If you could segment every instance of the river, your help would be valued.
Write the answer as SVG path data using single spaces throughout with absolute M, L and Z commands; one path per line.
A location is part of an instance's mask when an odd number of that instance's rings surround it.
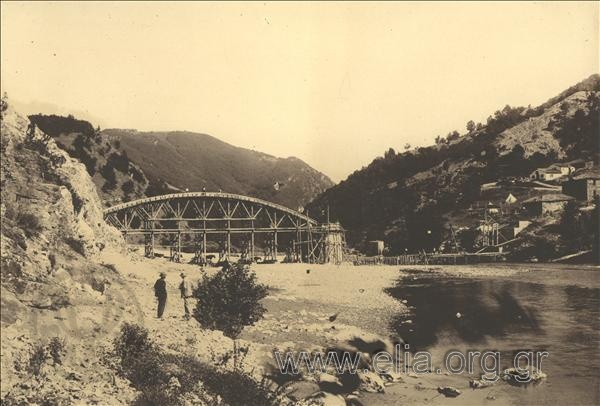
M 484 393 L 474 400 L 474 404 L 591 405 L 600 404 L 600 268 L 583 268 L 548 267 L 507 276 L 456 277 L 434 272 L 412 272 L 400 279 L 395 287 L 387 290 L 391 296 L 408 304 L 411 310 L 410 315 L 399 315 L 391 320 L 390 329 L 409 343 L 411 351 L 423 350 L 431 353 L 434 367 L 444 365 L 445 355 L 451 350 L 499 351 L 501 368 L 511 367 L 515 354 L 521 351 L 546 351 L 550 354 L 542 360 L 541 369 L 548 377 L 542 384 L 523 387 L 511 386 L 501 381 L 492 387 L 475 391 L 468 388 L 468 380 L 478 376 L 482 371 L 476 371 L 472 375 L 444 376 L 463 391 Z M 391 386 L 387 394 L 377 398 L 368 396 L 368 404 L 395 404 L 417 399 L 403 398 L 402 389 Z M 440 397 L 429 394 L 418 403 L 434 403 L 463 404 L 460 399 L 469 400 L 468 395 L 453 399 Z M 440 377 L 426 375 L 421 378 L 425 386 L 430 381 L 434 384 L 440 383 Z

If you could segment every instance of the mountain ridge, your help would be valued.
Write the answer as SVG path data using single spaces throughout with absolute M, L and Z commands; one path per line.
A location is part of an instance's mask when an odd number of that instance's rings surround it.
M 29 116 L 33 123 L 56 140 L 58 145 L 85 164 L 106 206 L 143 197 L 188 190 L 222 191 L 254 196 L 298 210 L 319 193 L 333 185 L 332 180 L 296 157 L 281 158 L 262 152 L 232 145 L 211 135 L 189 131 L 141 131 L 133 129 L 96 129 L 88 122 L 72 117 L 38 114 Z
M 213 136 L 189 131 L 153 132 L 136 132 L 132 134 L 125 130 L 115 129 L 106 129 L 101 132 L 117 138 L 131 160 L 139 164 L 150 177 L 159 178 L 183 190 L 218 190 L 255 196 L 297 209 L 328 187 L 334 183 L 326 176 L 296 157 L 279 158 L 269 154 L 229 144 Z M 181 161 L 190 163 L 185 166 L 179 165 Z

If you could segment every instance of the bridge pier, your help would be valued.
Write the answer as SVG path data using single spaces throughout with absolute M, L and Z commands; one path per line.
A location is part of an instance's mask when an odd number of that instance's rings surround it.
M 273 239 L 273 253 L 275 261 L 277 261 L 278 253 L 278 244 L 277 231 L 275 228 Z
M 341 264 L 343 260 L 344 234 L 343 228 L 337 223 L 328 223 L 323 226 L 325 231 L 322 240 L 322 255 L 321 262 L 326 263 Z
M 153 230 L 152 221 L 148 220 L 144 222 L 144 229 L 149 230 L 151 230 L 149 234 L 145 234 L 145 257 L 152 258 L 154 258 L 154 234 Z
M 252 227 L 251 236 L 250 249 L 251 261 L 254 261 L 255 255 L 255 234 L 254 227 Z
M 227 252 L 227 257 L 228 259 L 231 255 L 231 232 L 229 229 L 227 232 Z

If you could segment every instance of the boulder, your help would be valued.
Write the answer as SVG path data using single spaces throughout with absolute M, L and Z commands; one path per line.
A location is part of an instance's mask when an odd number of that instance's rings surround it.
M 520 369 L 512 368 L 506 369 L 501 373 L 501 378 L 508 383 L 514 386 L 526 386 L 530 384 L 538 384 L 547 378 L 547 375 L 539 370 L 533 366 L 528 366 L 530 367 Z
M 339 379 L 335 376 L 327 373 L 321 373 L 317 379 L 319 386 L 322 391 L 336 394 L 340 394 L 344 392 L 344 388 L 342 384 Z
M 283 389 L 282 394 L 295 401 L 307 398 L 321 390 L 318 384 L 314 382 L 307 381 L 301 380 L 303 381 L 294 381 L 283 385 Z
M 360 381 L 359 390 L 366 392 L 375 393 L 385 393 L 385 385 L 383 380 L 380 376 L 375 373 L 371 371 L 358 371 L 357 375 Z
M 438 393 L 442 394 L 446 397 L 451 397 L 453 398 L 459 396 L 461 393 L 461 391 L 453 387 L 438 387 L 437 389 Z

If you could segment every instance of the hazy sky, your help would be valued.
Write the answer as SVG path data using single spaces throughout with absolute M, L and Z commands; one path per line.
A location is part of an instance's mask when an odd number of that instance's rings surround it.
M 187 130 L 207 133 L 233 144 L 281 156 L 297 156 L 338 181 L 392 147 L 400 151 L 407 142 L 414 146 L 431 144 L 435 136 L 456 129 L 462 132 L 468 120 L 481 121 L 503 105 L 536 105 L 599 70 L 599 3 L 353 3 L 107 3 L 30 3 L 2 2 L 1 69 L 2 89 L 23 103 L 49 103 L 74 112 L 88 112 L 104 127 L 136 128 L 142 130 Z

